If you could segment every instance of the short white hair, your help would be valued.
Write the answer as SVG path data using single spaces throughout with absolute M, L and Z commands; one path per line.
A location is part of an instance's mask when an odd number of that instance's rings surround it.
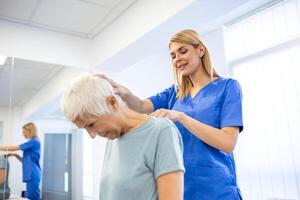
M 126 106 L 125 102 L 117 95 L 114 92 L 112 86 L 109 82 L 104 79 L 94 75 L 90 74 L 85 74 L 76 78 L 69 88 L 67 88 L 62 97 L 61 102 L 61 107 L 64 113 L 65 117 L 69 120 L 74 122 L 78 116 L 82 120 L 86 114 L 91 114 L 97 116 L 108 113 L 110 113 L 107 105 L 106 98 L 109 96 L 114 96 L 116 99 L 119 106 Z

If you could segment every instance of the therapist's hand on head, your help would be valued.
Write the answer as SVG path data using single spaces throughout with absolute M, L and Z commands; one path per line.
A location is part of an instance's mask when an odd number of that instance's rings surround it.
M 150 114 L 152 116 L 158 117 L 167 118 L 174 122 L 179 121 L 183 117 L 184 113 L 174 110 L 163 109 L 159 109 L 155 111 Z
M 97 76 L 106 80 L 112 85 L 113 89 L 115 94 L 119 95 L 122 99 L 122 100 L 126 101 L 126 97 L 129 95 L 131 95 L 131 93 L 129 89 L 122 85 L 107 77 L 106 75 L 102 74 L 95 74 L 95 76 Z

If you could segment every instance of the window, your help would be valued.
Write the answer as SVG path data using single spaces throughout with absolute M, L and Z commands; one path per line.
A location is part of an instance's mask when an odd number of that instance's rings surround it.
M 241 83 L 244 99 L 244 131 L 241 133 L 235 155 L 239 184 L 245 199 L 300 199 L 300 147 L 298 143 L 300 139 L 300 28 L 300 0 L 290 0 L 279 3 L 226 28 L 225 35 L 226 58 L 234 76 Z

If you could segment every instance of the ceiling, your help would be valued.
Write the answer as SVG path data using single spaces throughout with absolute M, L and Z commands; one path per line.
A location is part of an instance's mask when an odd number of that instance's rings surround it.
M 92 39 L 96 36 L 110 24 L 125 12 L 128 8 L 134 4 L 138 0 L 0 0 L 0 20 L 12 22 L 54 31 Z
M 0 107 L 9 107 L 10 101 L 12 107 L 24 105 L 33 95 L 41 89 L 56 75 L 65 67 L 57 65 L 26 60 L 20 59 L 14 59 L 14 64 L 12 68 L 12 58 L 8 58 L 4 65 L 0 65 Z

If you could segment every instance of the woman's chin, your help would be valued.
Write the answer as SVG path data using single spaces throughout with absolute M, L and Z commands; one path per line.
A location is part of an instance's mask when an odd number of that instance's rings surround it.
M 114 139 L 118 138 L 118 135 L 110 132 L 111 133 L 108 133 L 105 137 L 110 140 L 114 140 Z
M 181 76 L 189 76 L 189 72 L 185 70 L 184 70 L 180 72 Z

